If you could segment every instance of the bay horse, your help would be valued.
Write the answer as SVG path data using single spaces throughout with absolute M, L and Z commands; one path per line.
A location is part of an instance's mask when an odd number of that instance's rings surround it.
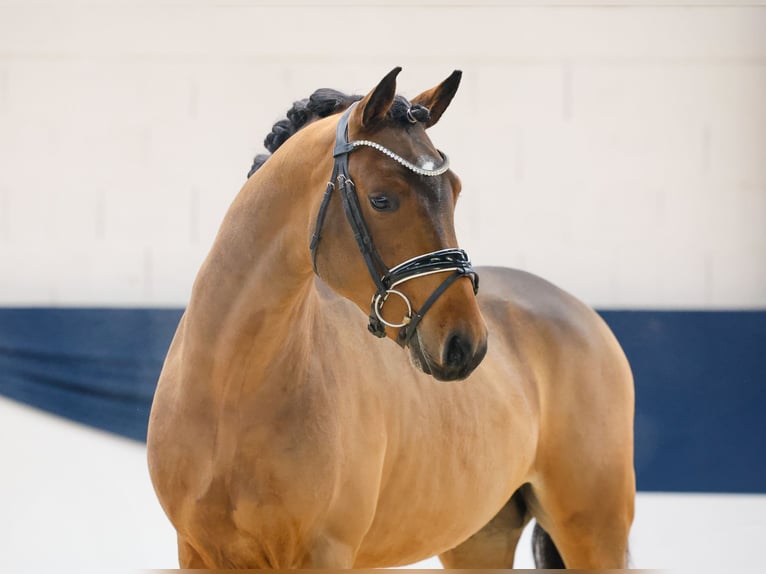
M 265 140 L 271 155 L 257 156 L 250 177 L 231 205 L 199 274 L 167 355 L 155 395 L 148 430 L 148 463 L 155 491 L 177 534 L 180 566 L 187 568 L 363 568 L 405 565 L 437 554 L 448 568 L 511 568 L 521 531 L 534 518 L 533 548 L 537 567 L 624 568 L 634 509 L 633 427 L 634 393 L 630 367 L 615 337 L 594 311 L 550 283 L 520 270 L 474 267 L 458 245 L 452 218 L 461 186 L 446 155 L 436 149 L 425 131 L 439 120 L 459 87 L 460 71 L 409 101 L 396 93 L 397 67 L 363 98 L 322 89 L 295 105 Z

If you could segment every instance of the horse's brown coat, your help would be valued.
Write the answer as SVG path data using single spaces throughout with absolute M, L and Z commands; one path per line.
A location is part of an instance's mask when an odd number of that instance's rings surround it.
M 414 367 L 389 328 L 389 339 L 378 340 L 366 334 L 366 317 L 373 288 L 336 197 L 330 205 L 317 260 L 321 280 L 313 275 L 308 245 L 321 196 L 331 169 L 336 115 L 314 122 L 291 137 L 248 181 L 232 205 L 198 277 L 164 365 L 151 414 L 148 444 L 150 472 L 159 498 L 177 533 L 182 567 L 374 567 L 407 564 L 439 553 L 447 567 L 510 567 L 520 530 L 532 514 L 552 536 L 568 568 L 624 567 L 634 499 L 632 375 L 620 347 L 602 320 L 582 303 L 543 280 L 519 270 L 480 268 L 481 288 L 477 299 L 467 279 L 458 280 L 433 306 L 417 329 L 421 350 L 437 367 L 449 335 L 459 329 L 478 347 L 488 339 L 487 356 L 465 381 L 439 382 Z M 374 150 L 360 149 L 350 157 L 350 167 L 376 246 L 389 265 L 438 248 L 457 246 L 452 217 L 460 182 L 451 172 L 426 183 Z M 391 89 L 388 85 L 364 99 L 351 118 L 352 136 L 372 138 L 407 158 L 438 157 L 422 126 L 394 127 L 378 111 Z M 395 213 L 373 213 L 365 196 L 383 190 L 397 194 L 401 208 Z M 441 279 L 425 276 L 403 287 L 418 308 Z M 418 101 L 444 111 L 445 88 L 422 93 Z M 372 100 L 376 105 L 374 125 L 361 126 L 360 115 Z

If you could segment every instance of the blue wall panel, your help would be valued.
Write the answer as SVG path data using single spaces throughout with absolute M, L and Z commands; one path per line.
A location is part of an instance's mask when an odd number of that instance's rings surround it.
M 182 310 L 134 309 L 11 308 L 0 310 L 0 394 L 84 423 L 138 440 L 145 440 L 147 421 L 156 382 Z
M 638 488 L 644 491 L 747 492 L 766 493 L 766 311 L 732 312 L 605 311 L 601 314 L 610 325 L 630 358 L 636 381 L 636 460 Z M 164 357 L 182 311 L 178 309 L 138 309 L 0 308 L 0 394 L 87 424 L 139 440 L 145 440 L 147 420 L 154 388 Z
M 735 492 L 766 492 L 766 316 L 766 312 L 638 311 L 601 311 L 602 315 L 618 337 L 631 363 L 636 385 L 636 463 L 639 490 L 654 491 Z

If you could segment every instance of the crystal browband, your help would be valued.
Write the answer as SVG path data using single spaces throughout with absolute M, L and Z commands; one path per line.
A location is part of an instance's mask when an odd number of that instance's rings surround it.
M 449 158 L 442 152 L 437 150 L 442 159 L 441 165 L 434 169 L 426 169 L 415 165 L 382 145 L 372 141 L 366 140 L 356 140 L 348 142 L 348 145 L 353 147 L 366 146 L 377 150 L 389 157 L 416 174 L 424 176 L 438 176 L 443 174 L 449 170 Z

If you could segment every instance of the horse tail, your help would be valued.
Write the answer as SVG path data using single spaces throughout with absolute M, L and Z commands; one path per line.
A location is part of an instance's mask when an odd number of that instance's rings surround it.
M 532 539 L 532 544 L 534 560 L 536 568 L 541 569 L 564 569 L 565 565 L 550 535 L 536 522 L 533 532 Z

